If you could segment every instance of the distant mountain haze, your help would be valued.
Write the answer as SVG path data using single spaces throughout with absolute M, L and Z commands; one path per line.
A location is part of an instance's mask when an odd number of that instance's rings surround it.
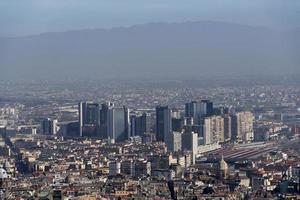
M 70 77 L 77 78 L 114 78 L 119 79 L 167 78 L 200 79 L 201 77 L 220 76 L 228 77 L 266 74 L 283 75 L 300 73 L 300 29 L 281 31 L 261 27 L 247 26 L 229 23 L 201 21 L 202 22 L 170 23 L 154 23 L 121 28 L 85 30 L 52 33 L 16 38 L 0 38 L 0 79 L 62 79 Z

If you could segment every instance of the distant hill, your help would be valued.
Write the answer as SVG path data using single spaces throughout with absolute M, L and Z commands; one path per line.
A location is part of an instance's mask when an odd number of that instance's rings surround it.
M 271 74 L 291 74 L 300 72 L 300 30 L 278 31 L 262 27 L 255 27 L 236 24 L 216 22 L 188 22 L 184 23 L 153 23 L 129 27 L 108 29 L 83 30 L 52 33 L 16 38 L 0 38 L 0 79 L 7 79 L 21 78 L 28 79 L 60 79 L 68 77 L 82 78 L 133 78 L 137 79 L 148 78 L 198 78 L 212 76 L 229 76 Z

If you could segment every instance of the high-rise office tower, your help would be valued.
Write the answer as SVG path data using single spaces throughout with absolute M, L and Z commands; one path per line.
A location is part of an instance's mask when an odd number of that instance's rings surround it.
M 166 143 L 170 142 L 171 138 L 172 127 L 171 110 L 168 106 L 158 106 L 160 107 L 156 107 L 156 137 L 157 141 L 162 141 Z
M 46 135 L 55 135 L 57 132 L 57 120 L 51 120 L 50 118 L 46 118 L 41 121 L 41 134 Z
M 237 141 L 238 139 L 238 132 L 237 134 L 238 130 L 237 119 L 237 115 L 233 114 L 232 116 L 231 114 L 231 140 L 233 141 Z
M 135 114 L 131 116 L 130 116 L 131 134 L 129 135 L 134 136 L 141 136 L 147 132 L 149 131 L 149 126 L 148 128 L 149 123 L 147 123 L 147 114 L 145 113 L 141 114 Z
M 201 104 L 201 109 L 200 107 L 201 112 L 201 116 L 204 117 L 208 117 L 213 115 L 214 111 L 213 106 L 213 102 L 212 102 L 208 100 L 202 100 L 200 104 Z
M 223 114 L 224 122 L 224 140 L 226 141 L 230 141 L 231 139 L 231 134 L 232 136 L 231 132 L 232 128 L 231 127 L 232 123 L 231 120 L 231 116 L 229 114 L 225 114 L 224 116 Z
M 192 118 L 193 118 L 193 123 L 197 125 L 202 124 L 203 122 L 202 118 L 203 119 L 206 117 L 212 116 L 214 112 L 213 108 L 213 104 L 211 101 L 207 100 L 203 100 L 199 102 L 195 101 L 193 101 L 189 103 L 186 103 L 185 108 L 185 117 Z
M 107 139 L 109 136 L 108 130 L 109 116 L 109 109 L 110 111 L 113 107 L 114 106 L 113 103 L 109 102 L 101 104 L 100 117 L 100 138 L 105 139 Z
M 215 143 L 224 142 L 224 119 L 220 116 L 212 116 L 204 119 L 204 134 L 203 132 L 204 145 L 214 144 Z
M 172 130 L 178 132 L 182 132 L 184 124 L 184 119 L 182 118 L 172 118 Z
M 60 128 L 60 132 L 63 136 L 70 137 L 79 137 L 79 131 L 78 133 L 79 127 L 79 126 L 78 122 L 69 122 L 69 123 L 61 125 Z
M 193 121 L 194 124 L 200 124 L 201 112 L 200 110 L 201 106 L 200 102 L 194 101 L 190 102 L 185 104 L 185 117 L 190 120 Z
M 195 164 L 196 156 L 198 152 L 198 134 L 190 131 L 188 132 L 184 132 L 182 135 L 182 149 L 183 151 L 187 150 L 192 152 L 192 163 Z
M 136 136 L 135 128 L 136 126 L 136 118 L 137 118 L 136 114 L 130 114 L 130 137 L 132 137 Z
M 149 128 L 146 126 L 148 126 L 147 119 L 147 115 L 148 114 L 144 113 L 142 115 L 137 117 L 136 120 L 136 128 L 135 126 L 136 130 L 135 131 L 136 135 L 140 135 L 140 136 L 147 132 Z
M 129 109 L 128 109 L 125 107 L 113 107 L 108 110 L 108 135 L 109 139 L 113 139 L 118 142 L 124 141 L 129 138 L 130 130 L 129 113 Z
M 171 114 L 172 120 L 172 131 L 177 132 L 182 132 L 184 124 L 184 119 L 181 115 L 181 112 L 178 110 L 172 110 Z
M 254 117 L 252 112 L 237 112 L 236 114 L 231 117 L 231 129 L 232 139 L 237 141 L 240 142 L 247 142 L 252 141 L 254 136 L 253 129 L 253 119 Z
M 90 102 L 80 102 L 79 105 L 79 120 L 80 136 L 95 137 L 99 135 L 97 133 L 98 131 L 100 120 L 100 110 L 99 105 L 98 103 Z

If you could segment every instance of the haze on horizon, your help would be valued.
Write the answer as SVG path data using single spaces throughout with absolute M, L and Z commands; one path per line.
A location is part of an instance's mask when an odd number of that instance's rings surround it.
M 281 0 L 254 0 L 248 1 L 224 0 L 190 0 L 186 1 L 172 0 L 128 0 L 124 1 L 116 0 L 85 0 L 1 0 L 0 5 L 0 79 L 19 79 L 76 77 L 123 78 L 147 78 L 152 77 L 165 78 L 176 77 L 193 78 L 217 75 L 217 76 L 274 75 L 299 74 L 300 54 L 300 1 L 294 0 L 285 1 Z
M 186 1 L 174 0 L 153 0 L 149 1 L 143 0 L 127 0 L 123 1 L 119 0 L 90 0 L 88 1 L 82 0 L 0 0 L 0 36 L 20 36 L 37 34 L 47 32 L 59 32 L 63 31 L 96 28 L 107 28 L 157 22 L 174 22 L 197 21 L 214 21 L 229 22 L 255 26 L 265 26 L 270 28 L 289 29 L 300 27 L 299 21 L 300 11 L 300 1 L 294 0 L 285 1 L 283 0 L 253 0 L 249 1 L 223 0 L 190 0 Z

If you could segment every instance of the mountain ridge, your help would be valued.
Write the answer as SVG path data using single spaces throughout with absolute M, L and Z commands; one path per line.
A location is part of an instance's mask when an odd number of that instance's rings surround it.
M 222 75 L 226 76 L 237 75 L 274 74 L 299 72 L 298 68 L 300 61 L 298 57 L 300 50 L 300 40 L 296 30 L 282 32 L 264 27 L 209 21 L 201 21 L 199 22 L 169 23 L 152 23 L 127 27 L 122 27 L 107 29 L 89 29 L 61 32 L 54 32 L 26 37 L 8 38 L 0 38 L 0 66 L 2 70 L 0 78 L 32 78 L 32 71 L 36 76 L 48 78 L 75 77 L 95 77 L 129 78 L 144 77 L 165 78 L 174 77 L 195 78 L 202 76 Z
M 209 20 L 204 20 L 200 21 L 193 21 L 173 22 L 154 22 L 144 23 L 126 26 L 119 26 L 108 28 L 89 28 L 77 29 L 73 29 L 62 31 L 52 31 L 44 32 L 36 34 L 31 34 L 23 36 L 0 36 L 0 39 L 17 39 L 36 37 L 49 35 L 62 34 L 91 31 L 101 31 L 106 32 L 118 30 L 123 30 L 130 29 L 139 28 L 147 26 L 166 25 L 166 26 L 170 25 L 174 25 L 195 24 L 203 24 L 201 25 L 208 24 L 215 24 L 213 25 L 220 24 L 225 24 L 229 25 L 245 27 L 252 28 L 262 28 L 270 30 L 275 30 L 272 28 L 270 28 L 266 26 L 250 25 L 232 22 L 215 21 Z M 300 26 L 296 28 L 290 29 L 290 31 L 295 30 L 300 30 Z

